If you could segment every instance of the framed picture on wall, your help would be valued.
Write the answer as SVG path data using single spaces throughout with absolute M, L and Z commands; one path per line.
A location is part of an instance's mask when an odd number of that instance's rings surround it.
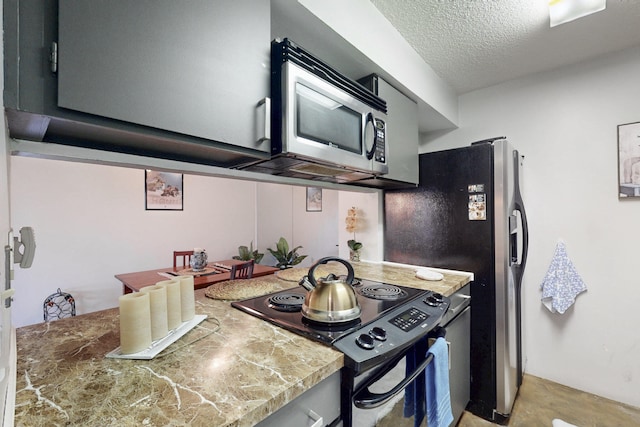
M 306 187 L 306 211 L 311 212 L 322 212 L 322 189 L 315 187 Z
M 183 210 L 183 175 L 178 173 L 174 173 L 146 170 L 145 173 L 145 210 Z
M 619 183 L 619 198 L 640 197 L 640 122 L 618 125 L 618 161 Z

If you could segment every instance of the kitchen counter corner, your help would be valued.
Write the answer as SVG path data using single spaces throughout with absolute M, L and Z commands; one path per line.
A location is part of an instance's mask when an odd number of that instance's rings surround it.
M 210 316 L 197 328 L 165 350 L 168 354 L 149 360 L 106 359 L 104 355 L 119 346 L 119 317 L 117 308 L 20 328 L 17 332 L 18 357 L 15 426 L 51 425 L 150 426 L 170 425 L 251 426 L 343 367 L 343 355 L 336 350 L 301 337 L 234 309 L 227 302 L 206 298 L 201 290 L 197 292 L 196 313 Z M 195 339 L 193 335 L 206 334 L 195 343 L 182 347 Z
M 386 262 L 375 263 L 371 262 L 352 262 L 356 277 L 364 278 L 369 280 L 383 282 L 420 289 L 428 290 L 450 296 L 459 290 L 467 284 L 474 278 L 472 273 L 432 268 L 429 269 L 443 274 L 443 280 L 424 280 L 416 277 L 416 268 L 429 268 L 411 265 Z

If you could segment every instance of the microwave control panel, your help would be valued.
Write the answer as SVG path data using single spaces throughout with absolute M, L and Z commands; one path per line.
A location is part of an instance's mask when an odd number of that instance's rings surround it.
M 374 156 L 374 161 L 382 163 L 386 163 L 386 126 L 385 122 L 379 119 L 375 119 L 376 144 Z

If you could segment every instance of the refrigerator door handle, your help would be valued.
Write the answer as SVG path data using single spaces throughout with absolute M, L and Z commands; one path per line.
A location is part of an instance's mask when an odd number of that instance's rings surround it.
M 516 379 L 518 388 L 522 384 L 523 374 L 522 349 L 522 313 L 521 305 L 522 301 L 521 288 L 523 276 L 527 258 L 528 248 L 528 225 L 525 211 L 520 189 L 520 184 L 519 180 L 520 174 L 520 162 L 521 158 L 517 150 L 513 150 L 514 172 L 514 198 L 513 207 L 514 211 L 518 212 L 521 219 L 522 225 L 521 233 L 522 237 L 522 257 L 518 264 L 513 266 L 514 280 L 515 280 L 516 318 L 516 342 L 517 364 L 517 377 Z
M 516 202 L 512 206 L 512 214 L 508 216 L 509 222 L 509 266 L 518 266 L 522 265 L 524 270 L 524 265 L 526 262 L 526 253 L 528 249 L 528 237 L 525 230 L 526 226 L 526 219 L 523 212 Z
M 522 253 L 520 261 L 514 268 L 514 271 L 516 275 L 517 283 L 521 284 L 527 259 L 529 239 L 528 238 L 528 225 L 520 188 L 519 175 L 520 177 L 520 156 L 517 150 L 514 150 L 514 206 L 514 210 L 519 213 L 522 224 L 521 234 L 522 242 Z M 516 246 L 516 252 L 515 256 L 517 259 L 517 243 Z
M 522 253 L 520 261 L 515 267 L 515 270 L 518 277 L 518 282 L 521 282 L 525 267 L 527 258 L 528 248 L 528 228 L 526 216 L 524 208 L 521 203 L 516 202 L 516 211 L 520 213 L 520 215 L 522 222 L 522 232 L 520 233 L 522 237 Z

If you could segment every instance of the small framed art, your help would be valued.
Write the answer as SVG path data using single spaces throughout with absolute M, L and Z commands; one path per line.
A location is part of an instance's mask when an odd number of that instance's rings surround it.
M 145 210 L 183 210 L 183 175 L 178 173 L 163 172 L 150 170 L 145 170 Z
M 640 197 L 640 122 L 618 125 L 618 154 L 619 198 Z
M 306 187 L 306 212 L 322 212 L 322 189 L 315 187 Z

